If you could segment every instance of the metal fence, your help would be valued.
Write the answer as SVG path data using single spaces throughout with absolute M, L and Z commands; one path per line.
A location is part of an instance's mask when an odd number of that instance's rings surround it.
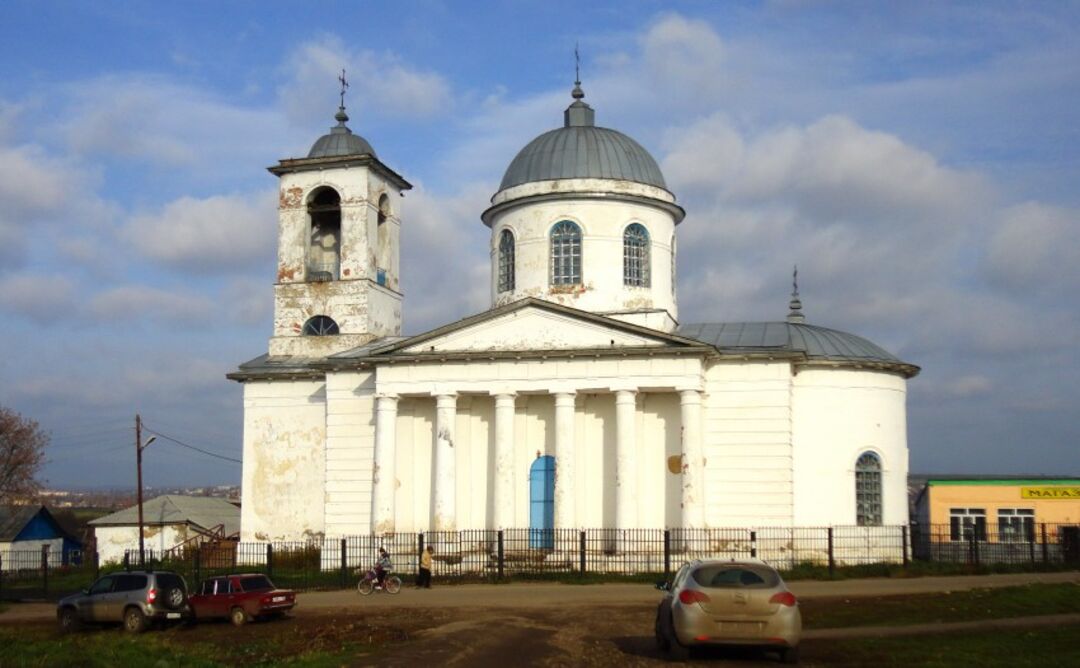
M 873 564 L 907 564 L 912 560 L 977 565 L 1006 564 L 1036 567 L 1042 564 L 1080 563 L 1080 525 L 1037 524 L 1018 535 L 987 529 L 965 531 L 952 525 L 911 525 L 891 526 L 784 527 L 677 529 L 517 529 L 363 535 L 303 542 L 256 543 L 227 541 L 160 552 L 145 550 L 145 567 L 178 571 L 191 585 L 208 576 L 239 572 L 255 572 L 270 575 L 277 585 L 301 590 L 334 589 L 350 586 L 377 560 L 380 547 L 391 553 L 395 572 L 408 580 L 417 574 L 421 553 L 430 545 L 434 550 L 434 577 L 444 580 L 491 581 L 596 575 L 619 576 L 668 573 L 688 559 L 757 557 L 784 571 L 810 564 L 832 568 Z M 73 564 L 58 566 L 47 552 L 0 552 L 0 598 L 43 598 L 73 592 L 89 585 L 100 571 L 139 567 L 139 552 L 131 549 L 121 564 L 99 568 L 96 554 L 86 555 Z

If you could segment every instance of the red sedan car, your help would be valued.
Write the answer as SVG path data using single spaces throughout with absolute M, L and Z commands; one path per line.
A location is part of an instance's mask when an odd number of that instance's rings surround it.
M 276 588 L 267 576 L 260 574 L 237 574 L 207 578 L 201 584 L 197 592 L 188 598 L 195 619 L 227 618 L 235 625 L 239 626 L 254 619 L 272 616 L 282 616 L 296 605 L 295 591 Z

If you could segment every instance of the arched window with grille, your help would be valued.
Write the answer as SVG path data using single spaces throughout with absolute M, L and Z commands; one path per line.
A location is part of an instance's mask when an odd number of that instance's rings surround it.
M 636 222 L 626 227 L 624 234 L 624 285 L 639 287 L 648 287 L 650 283 L 650 246 L 648 232 L 644 226 Z
M 867 451 L 858 458 L 855 469 L 856 518 L 858 526 L 879 526 L 883 523 L 882 500 L 882 469 L 881 462 L 877 455 Z
M 507 229 L 503 229 L 499 236 L 498 253 L 498 278 L 497 289 L 500 293 L 515 290 L 515 242 L 513 233 Z
M 582 281 L 581 229 L 576 224 L 570 221 L 561 221 L 552 228 L 551 235 L 551 284 L 555 286 L 566 285 L 579 285 Z
M 318 315 L 307 320 L 302 329 L 302 335 L 307 336 L 329 336 L 339 334 L 339 329 L 337 324 L 330 316 Z

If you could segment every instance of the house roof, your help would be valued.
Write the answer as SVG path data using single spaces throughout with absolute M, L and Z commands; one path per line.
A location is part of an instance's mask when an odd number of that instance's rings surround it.
M 13 542 L 17 536 L 23 529 L 38 513 L 44 507 L 37 505 L 29 505 L 25 506 L 0 506 L 0 542 Z
M 176 495 L 163 495 L 143 502 L 144 525 L 192 524 L 204 529 L 210 529 L 218 525 L 223 525 L 226 536 L 240 531 L 240 509 L 229 501 L 219 498 Z M 138 522 L 138 506 L 136 505 L 94 520 L 88 523 L 95 526 L 136 526 Z
M 55 519 L 44 505 L 21 505 L 19 506 L 0 506 L 0 542 L 13 542 L 19 535 L 39 514 L 44 513 L 46 520 L 56 529 L 56 537 L 63 537 L 78 541 L 66 531 Z

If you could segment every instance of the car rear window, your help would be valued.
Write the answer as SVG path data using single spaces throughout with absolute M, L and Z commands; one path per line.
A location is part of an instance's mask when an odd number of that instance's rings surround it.
M 147 576 L 143 575 L 124 574 L 118 576 L 116 585 L 114 591 L 119 592 L 138 591 L 146 588 L 147 582 Z
M 240 584 L 243 592 L 250 592 L 274 589 L 274 586 L 266 576 L 252 576 L 250 577 L 245 577 L 240 579 Z
M 770 588 L 776 586 L 779 582 L 779 577 L 772 569 L 742 565 L 711 565 L 699 568 L 693 572 L 693 577 L 699 586 L 711 588 Z
M 182 578 L 176 574 L 168 573 L 160 573 L 156 575 L 157 587 L 164 590 L 178 587 L 185 591 L 186 591 L 186 587 Z

